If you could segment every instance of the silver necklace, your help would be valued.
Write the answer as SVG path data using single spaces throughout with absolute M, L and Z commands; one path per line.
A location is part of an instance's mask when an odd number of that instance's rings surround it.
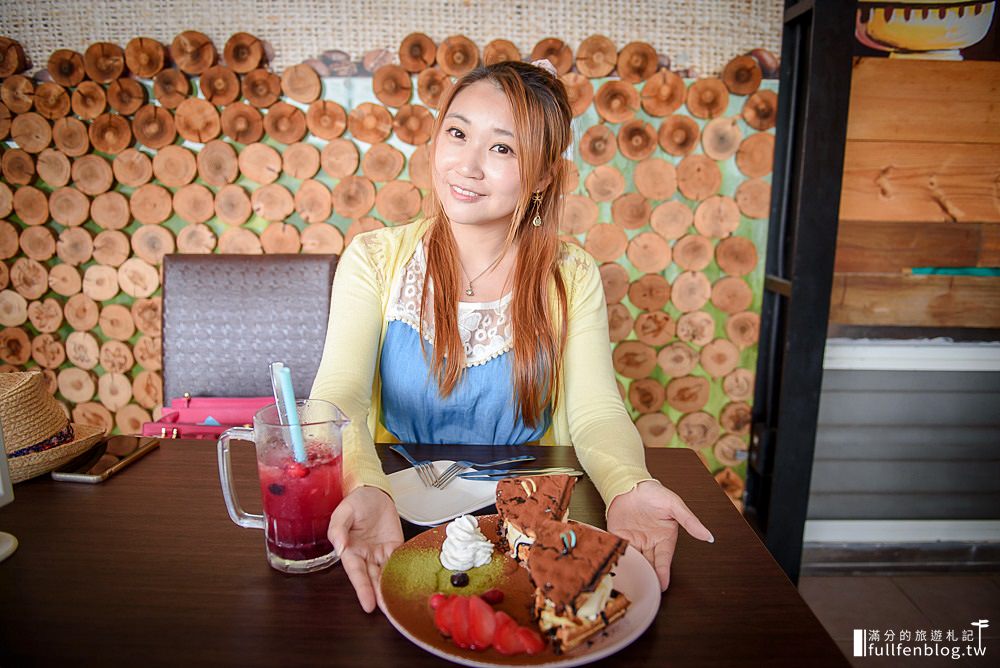
M 488 271 L 496 266 L 507 250 L 505 248 L 498 257 L 483 270 L 473 278 L 468 279 L 468 286 L 463 292 L 468 296 L 473 296 L 475 295 L 473 283 L 481 277 Z M 459 258 L 458 260 L 463 272 L 467 278 L 470 276 Z

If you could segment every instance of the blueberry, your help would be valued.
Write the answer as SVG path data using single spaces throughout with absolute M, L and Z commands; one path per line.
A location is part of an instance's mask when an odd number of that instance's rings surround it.
M 285 492 L 285 487 L 277 483 L 273 483 L 269 485 L 268 489 L 272 494 L 277 495 L 281 495 Z
M 450 581 L 453 587 L 466 587 L 469 583 L 469 577 L 467 573 L 463 572 L 458 572 L 451 575 Z

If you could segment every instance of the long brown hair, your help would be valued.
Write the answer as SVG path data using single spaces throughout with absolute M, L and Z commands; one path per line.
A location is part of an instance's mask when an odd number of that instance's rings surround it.
M 557 401 L 559 371 L 567 334 L 567 291 L 558 270 L 565 161 L 562 156 L 570 144 L 572 115 L 563 83 L 543 69 L 522 62 L 506 61 L 475 69 L 461 78 L 441 101 L 433 135 L 435 142 L 452 101 L 462 90 L 479 81 L 490 81 L 504 93 L 512 110 L 518 144 L 521 193 L 512 216 L 505 243 L 505 250 L 517 242 L 511 309 L 513 336 L 512 382 L 517 410 L 525 424 L 535 428 L 541 421 L 546 405 Z M 431 188 L 429 213 L 432 223 L 424 241 L 427 258 L 426 280 L 433 286 L 433 309 L 435 326 L 432 365 L 442 397 L 448 397 L 462 378 L 465 356 L 456 319 L 461 288 L 457 246 L 441 202 Z M 541 203 L 534 202 L 533 189 L 547 176 L 548 182 L 541 193 Z M 550 281 L 555 283 L 557 312 L 553 314 L 549 294 Z M 421 303 L 421 314 L 427 305 L 426 282 Z M 536 228 L 532 223 L 537 212 L 543 224 Z

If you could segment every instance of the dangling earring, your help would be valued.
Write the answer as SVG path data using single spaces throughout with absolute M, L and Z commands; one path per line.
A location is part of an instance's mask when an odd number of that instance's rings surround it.
M 532 225 L 536 227 L 541 227 L 543 223 L 539 211 L 542 200 L 542 196 L 540 191 L 536 191 L 533 195 L 533 200 L 536 206 L 536 213 L 532 221 Z

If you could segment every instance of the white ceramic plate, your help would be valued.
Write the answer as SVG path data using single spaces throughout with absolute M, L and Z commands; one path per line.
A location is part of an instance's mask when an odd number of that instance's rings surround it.
M 590 641 L 561 656 L 554 656 L 550 662 L 531 662 L 531 666 L 539 666 L 565 668 L 583 665 L 605 658 L 621 650 L 639 638 L 653 622 L 659 609 L 661 597 L 659 581 L 653 568 L 638 550 L 629 545 L 614 570 L 613 586 L 632 602 L 623 618 L 604 631 L 592 637 Z M 474 652 L 455 647 L 453 652 L 442 649 L 423 640 L 386 611 L 386 615 L 390 622 L 403 636 L 430 653 L 458 664 L 480 668 L 502 668 L 512 665 L 511 663 L 496 663 L 478 659 Z
M 455 477 L 443 490 L 425 486 L 413 468 L 407 468 L 388 475 L 392 494 L 400 516 L 411 523 L 423 526 L 437 526 L 458 517 L 492 505 L 495 501 L 496 481 L 474 481 Z M 434 460 L 434 467 L 440 475 L 454 462 L 450 460 Z

